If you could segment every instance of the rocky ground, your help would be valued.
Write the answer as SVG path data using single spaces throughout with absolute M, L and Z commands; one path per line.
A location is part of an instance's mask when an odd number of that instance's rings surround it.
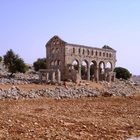
M 127 81 L 117 81 L 111 84 L 104 82 L 96 83 L 83 81 L 80 85 L 76 85 L 72 83 L 67 83 L 66 86 L 62 85 L 60 86 L 56 85 L 34 84 L 0 84 L 0 140 L 66 140 L 68 139 L 73 140 L 95 140 L 99 139 L 104 140 L 138 140 L 140 133 L 140 100 L 139 87 L 133 85 Z
M 104 140 L 127 140 L 136 140 L 140 139 L 140 89 L 139 85 L 135 85 L 130 81 L 124 81 L 116 80 L 116 82 L 111 83 L 103 82 L 99 82 L 99 83 L 83 81 L 79 84 L 75 84 L 70 82 L 63 84 L 63 82 L 59 85 L 52 85 L 40 84 L 38 80 L 38 74 L 34 72 L 29 72 L 25 74 L 18 73 L 12 78 L 7 77 L 7 72 L 3 71 L 0 71 L 0 136 L 0 140 L 64 140 L 68 139 L 73 140 L 95 140 L 99 139 Z
M 129 138 L 138 138 L 140 135 L 140 96 L 136 96 L 131 98 L 129 97 L 90 97 L 74 99 L 64 99 L 58 100 L 51 98 L 37 98 L 33 99 L 5 100 L 0 100 L 0 139 L 3 140 L 68 140 L 66 139 L 73 140 L 125 140 Z

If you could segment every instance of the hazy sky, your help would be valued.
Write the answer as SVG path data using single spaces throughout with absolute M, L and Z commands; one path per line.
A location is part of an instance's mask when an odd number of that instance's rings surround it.
M 32 63 L 38 58 L 45 57 L 45 44 L 52 36 L 57 35 L 61 38 L 67 42 L 72 43 L 87 45 L 95 47 L 101 47 L 106 44 L 113 48 L 117 50 L 117 66 L 127 67 L 133 74 L 140 74 L 140 12 L 140 0 L 0 0 L 0 55 L 4 55 L 8 49 L 13 49 L 14 53 L 18 53 L 27 63 Z

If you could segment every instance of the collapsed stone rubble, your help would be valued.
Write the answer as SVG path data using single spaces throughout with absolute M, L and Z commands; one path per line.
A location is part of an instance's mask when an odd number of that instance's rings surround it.
M 15 77 L 10 77 L 6 76 L 8 75 L 6 72 L 6 75 L 3 74 L 0 79 L 0 84 L 28 84 L 35 83 L 39 82 L 39 78 L 38 73 L 28 73 L 22 74 L 24 73 L 18 73 L 13 76 Z
M 102 89 L 93 88 L 85 86 L 70 87 L 58 86 L 54 88 L 33 89 L 32 89 L 28 91 L 25 91 L 19 88 L 17 87 L 19 86 L 13 86 L 12 88 L 8 89 L 0 89 L 0 99 L 7 99 L 7 98 L 11 99 L 28 98 L 48 97 L 55 98 L 55 99 L 72 98 L 89 97 L 107 96 L 130 96 L 140 92 L 139 88 L 124 81 L 118 81 L 111 84 L 104 82 L 100 83 L 104 85 L 104 88 Z
M 136 93 L 139 93 L 140 92 L 140 88 L 139 87 L 134 85 L 129 81 L 124 81 L 116 80 L 116 82 L 112 82 L 110 86 L 106 85 L 105 84 L 104 92 L 101 93 L 106 94 L 108 93 L 108 95 L 119 96 L 128 96 L 132 95 Z
M 15 85 L 20 84 L 25 84 L 38 83 L 39 81 L 39 76 L 38 72 L 33 71 L 35 70 L 30 69 L 28 72 L 24 73 L 16 73 L 11 77 L 10 78 L 10 73 L 8 71 L 5 67 L 2 61 L 0 64 L 0 84 L 14 84 L 12 85 L 17 84 Z

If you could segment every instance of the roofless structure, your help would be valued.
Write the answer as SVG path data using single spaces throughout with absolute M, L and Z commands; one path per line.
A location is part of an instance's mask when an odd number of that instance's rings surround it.
M 59 75 L 61 80 L 71 80 L 75 81 L 79 79 L 101 81 L 99 80 L 113 81 L 115 77 L 115 73 L 113 71 L 115 67 L 116 59 L 116 50 L 106 45 L 105 45 L 101 48 L 92 47 L 88 46 L 73 44 L 67 42 L 63 40 L 59 37 L 57 36 L 53 36 L 46 44 L 46 49 L 47 69 L 48 73 L 47 78 L 55 79 L 57 72 L 56 72 L 56 75 L 52 76 L 51 70 L 52 71 L 60 71 L 60 75 Z

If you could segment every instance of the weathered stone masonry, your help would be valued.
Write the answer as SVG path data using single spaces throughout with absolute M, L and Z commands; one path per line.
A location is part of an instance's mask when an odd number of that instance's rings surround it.
M 53 36 L 47 43 L 46 46 L 47 70 L 46 72 L 50 70 L 55 70 L 55 71 L 59 69 L 61 74 L 61 80 L 66 80 L 70 79 L 74 81 L 75 81 L 80 78 L 80 79 L 91 80 L 99 81 L 100 80 L 113 81 L 115 77 L 115 73 L 113 71 L 115 67 L 116 59 L 116 51 L 110 47 L 106 45 L 101 48 L 98 48 L 81 45 L 73 44 L 68 43 L 64 41 L 57 36 Z M 50 79 L 52 79 L 52 74 L 49 75 Z M 48 79 L 48 74 L 47 77 Z

